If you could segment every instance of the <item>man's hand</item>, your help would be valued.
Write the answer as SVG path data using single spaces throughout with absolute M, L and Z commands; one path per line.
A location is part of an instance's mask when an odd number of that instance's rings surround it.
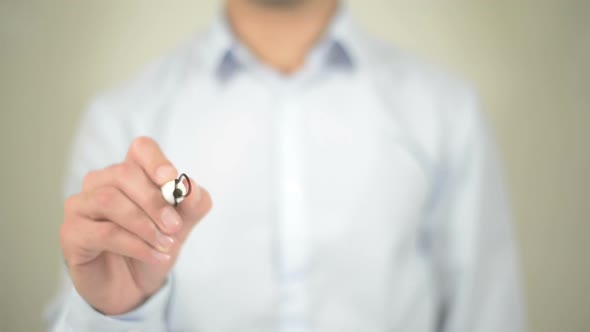
M 193 191 L 176 209 L 164 200 L 160 191 L 160 186 L 177 177 L 178 173 L 153 140 L 144 137 L 136 139 L 131 145 L 125 161 L 101 170 L 88 173 L 84 179 L 82 192 L 67 198 L 64 207 L 64 221 L 60 230 L 61 247 L 68 266 L 72 281 L 78 292 L 92 307 L 106 315 L 123 314 L 139 306 L 162 286 L 178 255 L 181 247 L 191 230 L 211 208 L 211 200 L 207 191 L 199 187 L 190 179 Z

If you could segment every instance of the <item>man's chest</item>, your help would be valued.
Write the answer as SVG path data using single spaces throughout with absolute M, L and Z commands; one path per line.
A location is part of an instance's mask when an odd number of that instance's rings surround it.
M 281 267 L 290 251 L 305 252 L 301 278 L 317 312 L 336 310 L 343 314 L 365 307 L 366 319 L 382 320 L 393 306 L 391 296 L 398 296 L 401 300 L 411 288 L 426 282 L 426 268 L 420 261 L 418 243 L 422 209 L 429 191 L 428 177 L 413 154 L 411 142 L 400 130 L 383 105 L 369 95 L 341 94 L 334 91 L 300 94 L 276 94 L 254 89 L 248 94 L 230 95 L 196 109 L 189 102 L 172 107 L 165 130 L 161 131 L 159 140 L 174 162 L 210 192 L 213 200 L 213 210 L 193 232 L 180 257 L 175 276 L 182 288 L 195 296 L 180 296 L 179 301 L 188 301 L 183 308 L 199 316 L 215 308 L 241 315 L 249 312 L 251 317 L 272 319 L 281 300 Z M 317 316 L 328 320 L 324 324 L 331 325 L 330 314 Z

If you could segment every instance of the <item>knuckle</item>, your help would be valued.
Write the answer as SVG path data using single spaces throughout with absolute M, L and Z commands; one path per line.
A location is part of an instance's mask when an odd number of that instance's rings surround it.
M 77 236 L 75 227 L 72 223 L 68 222 L 64 222 L 59 229 L 59 243 L 64 257 L 68 262 L 68 254 L 75 250 L 79 243 L 79 236 Z
M 120 164 L 119 164 L 114 167 L 115 177 L 117 182 L 120 182 L 127 178 L 133 173 L 133 169 L 131 165 L 127 163 L 122 163 Z
M 111 208 L 117 199 L 118 193 L 114 188 L 110 187 L 105 187 L 99 189 L 95 191 L 93 197 L 97 205 L 102 208 Z
M 70 195 L 64 202 L 64 207 L 63 205 L 64 211 L 64 215 L 67 216 L 74 213 L 74 212 L 78 206 L 78 202 L 77 195 Z
M 83 177 L 83 188 L 85 188 L 94 183 L 99 171 L 98 170 L 94 170 L 89 172 Z
M 144 150 L 145 148 L 146 147 L 152 144 L 154 144 L 154 141 L 150 138 L 146 136 L 142 136 L 135 138 L 131 144 L 130 149 L 131 152 L 137 156 L 139 156 L 140 151 Z
M 65 248 L 71 237 L 70 235 L 71 233 L 71 228 L 68 223 L 64 222 L 60 227 L 59 232 L 59 237 L 62 248 Z

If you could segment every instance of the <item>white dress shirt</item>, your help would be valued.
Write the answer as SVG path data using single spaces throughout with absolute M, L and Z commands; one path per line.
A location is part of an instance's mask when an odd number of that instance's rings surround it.
M 232 35 L 223 17 L 202 35 L 148 69 L 140 77 L 98 98 L 84 115 L 74 145 L 65 194 L 80 192 L 82 177 L 89 171 L 122 161 L 130 142 L 139 135 L 154 137 L 177 168 L 191 176 L 210 192 L 215 205 L 209 215 L 194 229 L 164 287 L 139 308 L 125 315 L 110 318 L 97 313 L 80 297 L 67 279 L 62 295 L 51 312 L 50 320 L 53 331 L 269 331 L 292 332 L 316 331 L 509 332 L 523 330 L 523 315 L 517 263 L 500 169 L 474 94 L 464 83 L 369 36 L 351 22 L 348 14 L 341 8 L 323 38 L 310 53 L 304 67 L 294 75 L 281 75 L 257 60 Z

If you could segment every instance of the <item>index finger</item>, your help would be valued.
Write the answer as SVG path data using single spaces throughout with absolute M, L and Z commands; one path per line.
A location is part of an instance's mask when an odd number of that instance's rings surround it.
M 131 144 L 127 154 L 126 160 L 131 161 L 139 165 L 153 182 L 159 186 L 161 186 L 170 180 L 175 179 L 178 175 L 178 171 L 166 157 L 156 142 L 152 139 L 148 137 L 137 137 Z

